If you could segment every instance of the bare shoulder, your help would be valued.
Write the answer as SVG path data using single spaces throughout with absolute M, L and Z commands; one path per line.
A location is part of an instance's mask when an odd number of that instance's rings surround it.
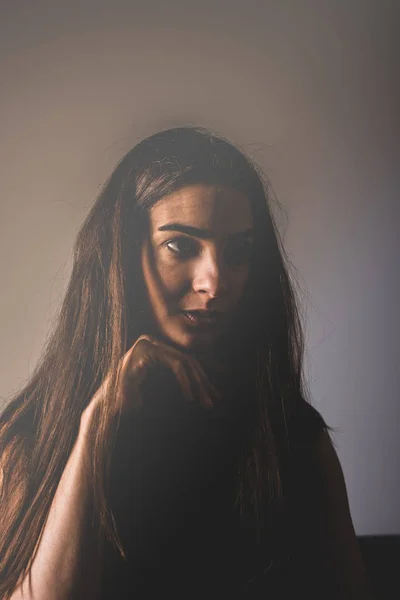
M 371 600 L 373 597 L 371 592 L 367 574 L 363 562 L 351 515 L 349 502 L 343 470 L 335 448 L 328 433 L 324 431 L 317 436 L 314 458 L 321 489 L 319 500 L 321 509 L 319 526 L 321 543 L 320 549 L 325 561 L 329 576 L 338 588 L 338 597 L 344 600 L 357 599 Z
M 318 435 L 315 443 L 314 458 L 322 480 L 332 490 L 329 490 L 339 494 L 343 502 L 343 493 L 345 493 L 347 500 L 347 491 L 345 485 L 345 480 L 343 470 L 336 450 L 333 443 L 330 435 L 325 431 L 321 431 Z

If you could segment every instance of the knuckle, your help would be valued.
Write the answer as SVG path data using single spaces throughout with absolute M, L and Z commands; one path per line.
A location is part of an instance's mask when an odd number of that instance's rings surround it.
M 141 335 L 136 341 L 132 347 L 131 350 L 133 351 L 138 348 L 143 347 L 141 348 L 150 346 L 152 341 L 149 335 Z
M 135 370 L 140 370 L 144 369 L 147 366 L 148 362 L 147 357 L 146 355 L 142 355 L 138 356 L 137 360 L 135 360 L 134 367 Z

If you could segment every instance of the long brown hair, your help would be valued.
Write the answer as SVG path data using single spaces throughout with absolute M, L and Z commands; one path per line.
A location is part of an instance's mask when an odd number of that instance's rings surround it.
M 61 310 L 35 371 L 25 386 L 7 405 L 0 418 L 0 455 L 4 469 L 1 495 L 2 523 L 0 530 L 0 597 L 11 593 L 20 577 L 29 570 L 58 484 L 78 432 L 82 412 L 107 374 L 113 372 L 115 384 L 120 359 L 140 334 L 146 332 L 147 319 L 139 257 L 142 235 L 146 231 L 148 209 L 166 194 L 191 183 L 219 183 L 244 191 L 251 200 L 255 226 L 255 247 L 249 282 L 236 328 L 238 348 L 248 348 L 254 370 L 258 417 L 252 442 L 240 465 L 237 502 L 242 511 L 250 506 L 261 529 L 266 505 L 284 500 L 280 456 L 290 445 L 277 431 L 287 431 L 286 422 L 297 401 L 307 393 L 302 377 L 303 335 L 293 283 L 289 276 L 289 263 L 272 213 L 269 185 L 260 168 L 240 149 L 214 133 L 198 127 L 181 127 L 163 131 L 143 140 L 124 156 L 103 188 L 80 230 L 75 244 L 73 268 Z M 111 429 L 109 414 L 115 401 L 111 388 L 92 434 L 94 508 L 93 517 L 99 541 L 103 534 L 124 554 L 112 512 L 107 501 L 109 462 L 117 430 Z

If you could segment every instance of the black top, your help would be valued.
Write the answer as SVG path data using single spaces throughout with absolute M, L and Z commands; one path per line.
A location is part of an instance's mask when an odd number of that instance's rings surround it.
M 287 473 L 290 492 L 290 509 L 283 522 L 287 537 L 279 532 L 280 554 L 276 553 L 276 540 L 272 534 L 264 536 L 259 543 L 234 508 L 238 459 L 251 432 L 251 412 L 242 404 L 235 402 L 208 410 L 169 399 L 164 386 L 162 403 L 148 403 L 140 415 L 121 424 L 113 459 L 110 500 L 127 559 L 123 560 L 111 546 L 107 546 L 103 584 L 103 599 L 130 598 L 137 600 L 165 597 L 184 598 L 283 598 L 306 594 L 310 598 L 319 596 L 317 534 L 312 528 L 313 518 L 318 506 L 313 504 L 318 495 L 312 467 L 312 449 L 317 435 L 326 426 L 323 418 L 312 406 L 301 400 L 296 415 L 288 424 L 292 450 Z M 238 390 L 234 390 L 231 398 L 237 398 Z

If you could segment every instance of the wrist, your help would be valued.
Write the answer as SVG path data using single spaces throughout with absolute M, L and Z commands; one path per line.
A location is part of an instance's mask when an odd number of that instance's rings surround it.
M 82 413 L 80 420 L 79 434 L 82 438 L 87 436 L 96 417 L 99 412 L 99 406 L 97 402 L 93 399 L 85 409 Z

